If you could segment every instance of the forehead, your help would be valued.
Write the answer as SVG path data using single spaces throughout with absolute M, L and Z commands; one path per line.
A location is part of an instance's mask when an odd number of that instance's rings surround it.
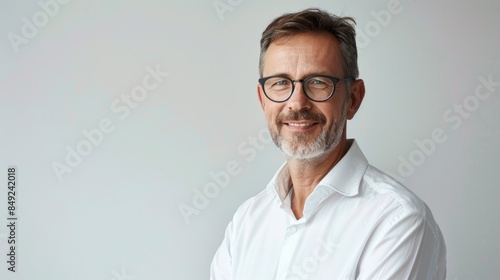
M 304 33 L 278 39 L 272 42 L 266 52 L 264 59 L 264 65 L 263 72 L 264 76 L 279 74 L 300 75 L 315 74 L 327 74 L 339 77 L 342 73 L 340 45 L 337 40 L 333 35 L 326 33 Z

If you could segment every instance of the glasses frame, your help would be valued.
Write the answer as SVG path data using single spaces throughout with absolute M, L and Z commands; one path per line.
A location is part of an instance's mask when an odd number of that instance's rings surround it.
M 303 79 L 298 79 L 294 80 L 288 77 L 281 75 L 274 75 L 265 77 L 258 79 L 259 84 L 260 84 L 265 95 L 268 99 L 272 101 L 277 103 L 281 103 L 285 102 L 289 100 L 293 94 L 295 89 L 295 82 L 301 82 L 303 91 L 307 98 L 315 102 L 324 102 L 328 100 L 333 96 L 339 82 L 346 81 L 353 81 L 356 79 L 351 77 L 347 78 L 337 78 L 332 76 L 324 75 L 311 75 Z M 289 80 L 292 84 L 292 89 L 289 96 L 285 99 L 281 101 L 273 100 L 275 99 L 270 98 L 266 92 L 264 84 L 269 79 L 274 78 L 278 78 L 276 77 L 283 78 Z M 305 87 L 305 82 L 311 79 L 318 77 L 326 78 L 332 81 L 333 85 L 333 89 L 329 96 L 325 99 L 319 100 L 314 99 L 309 96 Z

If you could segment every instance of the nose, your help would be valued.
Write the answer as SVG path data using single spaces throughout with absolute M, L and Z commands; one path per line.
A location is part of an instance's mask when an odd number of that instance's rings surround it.
M 299 111 L 305 109 L 310 109 L 311 107 L 311 101 L 306 95 L 303 89 L 302 82 L 303 81 L 296 80 L 294 81 L 295 85 L 294 90 L 291 96 L 287 102 L 287 105 L 291 111 Z

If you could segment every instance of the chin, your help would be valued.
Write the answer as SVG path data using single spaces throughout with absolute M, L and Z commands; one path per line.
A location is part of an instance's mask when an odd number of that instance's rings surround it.
M 279 147 L 286 157 L 290 159 L 301 160 L 312 160 L 326 157 L 337 147 L 340 141 L 340 138 L 336 138 L 331 145 L 327 145 L 322 141 L 318 141 L 318 139 L 312 143 L 305 145 L 298 146 L 292 147 L 287 143 L 282 142 Z

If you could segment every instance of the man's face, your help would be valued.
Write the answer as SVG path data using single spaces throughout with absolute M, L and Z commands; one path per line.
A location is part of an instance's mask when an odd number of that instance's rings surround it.
M 287 102 L 277 103 L 270 100 L 264 95 L 262 87 L 258 85 L 258 94 L 273 139 L 276 144 L 289 158 L 302 159 L 310 159 L 318 157 L 330 152 L 337 146 L 339 142 L 345 140 L 344 127 L 347 118 L 352 118 L 352 116 L 347 116 L 351 103 L 348 97 L 346 82 L 338 82 L 333 97 L 324 102 L 316 102 L 308 99 L 303 91 L 300 81 L 295 87 L 293 94 Z M 318 74 L 344 78 L 341 63 L 340 49 L 337 40 L 329 34 L 300 34 L 271 43 L 266 53 L 264 60 L 263 77 L 274 75 L 281 75 L 294 79 L 303 79 L 314 74 Z

